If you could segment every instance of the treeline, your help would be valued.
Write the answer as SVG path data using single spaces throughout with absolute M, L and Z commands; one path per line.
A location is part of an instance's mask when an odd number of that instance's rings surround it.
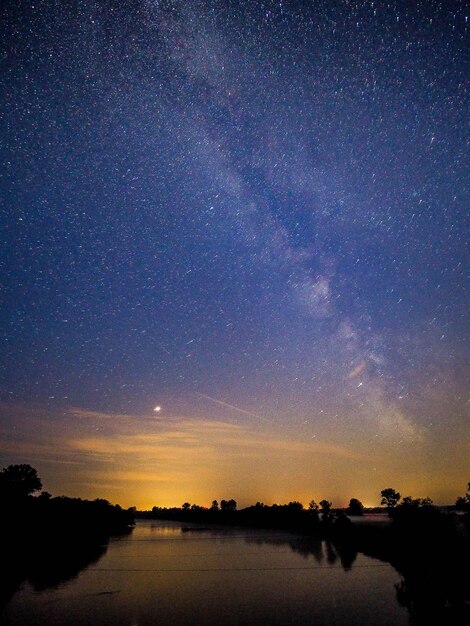
M 260 502 L 239 510 L 235 499 L 213 501 L 209 508 L 186 502 L 180 507 L 164 508 L 155 506 L 151 511 L 136 512 L 134 508 L 126 509 L 102 499 L 91 501 L 65 497 L 53 497 L 42 489 L 42 484 L 35 469 L 28 465 L 11 465 L 0 472 L 0 500 L 3 506 L 0 521 L 0 544 L 3 574 L 0 589 L 0 603 L 5 602 L 24 580 L 28 580 L 36 590 L 49 587 L 76 576 L 80 570 L 101 557 L 105 552 L 110 535 L 132 531 L 134 516 L 184 522 L 182 530 L 214 524 L 285 530 L 312 537 L 313 544 L 323 540 L 340 554 L 353 555 L 359 552 L 390 562 L 403 577 L 396 590 L 399 602 L 408 608 L 415 624 L 449 623 L 454 616 L 467 618 L 470 605 L 470 482 L 467 492 L 458 499 L 454 507 L 436 508 L 429 498 L 403 497 L 393 488 L 383 489 L 380 494 L 381 502 L 390 519 L 388 525 L 369 522 L 354 523 L 350 520 L 364 513 L 364 507 L 357 498 L 352 498 L 346 510 L 335 509 L 329 500 L 311 501 L 306 508 L 299 501 L 269 505 Z
M 91 501 L 61 496 L 53 497 L 47 492 L 42 491 L 42 484 L 36 470 L 29 465 L 9 465 L 0 472 L 0 501 L 2 505 L 2 514 L 0 518 L 0 549 L 2 556 L 2 582 L 0 586 L 0 605 L 9 599 L 23 581 L 28 580 L 36 590 L 52 586 L 76 576 L 80 570 L 103 555 L 110 536 L 129 532 L 134 524 L 134 509 L 125 510 L 102 499 Z
M 403 578 L 396 586 L 397 600 L 409 610 L 412 624 L 467 624 L 470 610 L 470 483 L 467 493 L 459 498 L 454 507 L 437 508 L 429 498 L 402 497 L 395 489 L 387 488 L 380 493 L 382 509 L 389 517 L 389 524 L 378 523 L 367 519 L 358 523 L 351 521 L 352 514 L 360 515 L 364 510 L 359 501 L 352 499 L 346 510 L 333 509 L 331 501 L 323 500 L 317 505 L 313 500 L 306 509 L 300 502 L 268 506 L 260 502 L 238 511 L 235 500 L 222 501 L 219 505 L 215 500 L 209 508 L 187 503 L 181 507 L 169 508 L 154 507 L 151 511 L 137 513 L 142 517 L 184 522 L 187 529 L 213 524 L 245 526 L 290 531 L 311 537 L 313 543 L 323 540 L 339 554 L 347 555 L 359 552 L 390 563 Z
M 238 510 L 236 501 L 232 499 L 219 502 L 214 500 L 209 508 L 186 502 L 180 507 L 161 508 L 155 506 L 151 511 L 137 512 L 137 516 L 143 518 L 163 519 L 202 524 L 214 524 L 247 526 L 251 527 L 289 530 L 314 535 L 329 535 L 335 532 L 345 533 L 352 524 L 344 511 L 333 510 L 331 502 L 323 500 L 318 504 L 311 500 L 308 508 L 304 508 L 303 504 L 297 501 L 293 501 L 286 504 L 278 504 L 268 505 L 258 502 L 254 505 Z M 364 511 L 361 504 L 360 515 Z
M 324 499 L 317 504 L 313 499 L 306 509 L 301 502 L 295 501 L 284 504 L 267 505 L 260 502 L 239 510 L 235 499 L 217 501 L 213 500 L 210 507 L 184 502 L 181 507 L 162 507 L 154 506 L 151 511 L 137 511 L 137 516 L 143 518 L 171 519 L 179 521 L 186 521 L 263 526 L 269 528 L 287 528 L 308 530 L 313 534 L 317 531 L 335 528 L 343 532 L 348 529 L 351 517 L 362 517 L 367 510 L 358 498 L 351 498 L 348 507 L 344 509 L 333 508 L 332 502 Z M 380 500 L 382 507 L 373 509 L 374 512 L 385 511 L 396 525 L 411 524 L 429 517 L 437 518 L 446 514 L 435 506 L 429 497 L 415 498 L 408 496 L 402 498 L 400 493 L 391 487 L 380 491 Z M 470 513 L 470 483 L 468 483 L 468 489 L 465 495 L 458 498 L 454 506 L 445 507 L 448 512 Z M 469 515 L 464 515 L 460 521 L 463 526 L 468 523 Z
M 46 535 L 58 541 L 64 539 L 69 540 L 73 536 L 74 540 L 93 537 L 100 538 L 124 531 L 134 524 L 134 509 L 123 509 L 118 505 L 113 505 L 103 499 L 97 499 L 92 501 L 62 496 L 53 498 L 48 492 L 43 491 L 37 496 L 32 495 L 42 490 L 42 483 L 35 469 L 28 465 L 11 465 L 0 472 L 0 500 L 5 513 L 0 520 L 0 524 L 6 524 L 11 532 L 17 533 L 26 529 L 29 537 L 40 532 L 42 537 Z

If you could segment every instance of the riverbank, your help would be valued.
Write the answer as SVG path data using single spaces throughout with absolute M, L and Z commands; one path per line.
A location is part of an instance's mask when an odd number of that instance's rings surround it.
M 0 548 L 2 556 L 2 583 L 0 587 L 0 605 L 5 604 L 24 581 L 28 581 L 38 590 L 53 586 L 74 577 L 85 567 L 99 559 L 105 552 L 110 537 L 129 533 L 134 525 L 133 511 L 125 510 L 118 506 L 114 506 L 105 500 L 90 501 L 64 497 L 55 498 L 26 496 L 8 501 L 0 523 Z
M 137 513 L 137 517 L 149 519 L 172 520 L 202 527 L 229 527 L 277 530 L 303 535 L 317 541 L 327 540 L 347 561 L 354 554 L 361 553 L 391 564 L 403 577 L 397 592 L 403 604 L 419 623 L 464 623 L 470 616 L 470 549 L 468 516 L 457 515 L 450 511 L 442 511 L 433 506 L 399 508 L 388 517 L 374 515 L 355 518 L 346 516 L 343 511 L 332 511 L 323 516 L 295 505 L 252 507 L 238 511 L 219 511 L 207 509 L 163 509 Z
M 28 584 L 23 585 L 0 616 L 5 626 L 48 626 L 52 624 L 102 625 L 125 626 L 134 623 L 140 626 L 187 626 L 191 624 L 237 626 L 244 624 L 259 626 L 274 624 L 285 626 L 308 626 L 312 623 L 339 626 L 403 626 L 409 625 L 408 610 L 397 602 L 396 585 L 400 584 L 400 576 L 391 566 L 366 556 L 339 551 L 330 543 L 290 532 L 226 526 L 201 527 L 197 525 L 160 520 L 138 520 L 130 536 L 110 540 L 103 556 L 65 584 L 38 592 Z

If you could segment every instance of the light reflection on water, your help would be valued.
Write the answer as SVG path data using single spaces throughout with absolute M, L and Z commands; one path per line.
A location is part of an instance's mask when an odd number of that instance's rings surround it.
M 34 592 L 28 584 L 13 596 L 2 617 L 5 624 L 30 625 L 59 624 L 145 626 L 153 624 L 177 625 L 184 624 L 283 624 L 386 625 L 408 624 L 407 611 L 398 605 L 394 586 L 401 578 L 389 564 L 359 554 L 343 553 L 330 544 L 279 532 L 232 528 L 209 529 L 183 528 L 181 524 L 168 522 L 139 521 L 131 536 L 111 541 L 105 555 L 76 578 L 54 589 Z

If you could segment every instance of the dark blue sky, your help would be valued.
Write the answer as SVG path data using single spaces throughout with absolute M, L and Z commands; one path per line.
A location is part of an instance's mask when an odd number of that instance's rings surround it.
M 468 289 L 469 5 L 465 2 L 290 2 L 195 2 L 144 0 L 125 2 L 46 0 L 37 2 L 3 1 L 1 11 L 2 70 L 1 271 L 1 396 L 7 405 L 36 404 L 56 412 L 70 407 L 142 415 L 161 403 L 167 415 L 246 420 L 248 415 L 209 400 L 207 396 L 268 419 L 288 432 L 350 440 L 388 436 L 413 443 L 458 437 L 468 448 Z

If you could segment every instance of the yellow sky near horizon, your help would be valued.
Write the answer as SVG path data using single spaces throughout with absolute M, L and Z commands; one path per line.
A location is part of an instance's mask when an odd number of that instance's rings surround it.
M 467 447 L 463 440 L 460 447 L 452 443 L 452 452 L 440 441 L 440 454 L 436 454 L 436 443 L 421 438 L 417 441 L 405 440 L 402 433 L 394 436 L 386 432 L 379 436 L 368 433 L 347 440 L 329 435 L 310 437 L 274 424 L 216 419 L 197 419 L 183 416 L 163 417 L 116 414 L 71 408 L 53 412 L 38 406 L 2 405 L 2 412 L 9 415 L 2 432 L 1 460 L 4 464 L 26 462 L 36 467 L 46 490 L 55 495 L 66 495 L 91 499 L 102 497 L 126 507 L 179 506 L 186 501 L 207 506 L 214 499 L 233 498 L 243 507 L 261 500 L 267 504 L 328 499 L 336 506 L 345 506 L 351 497 L 359 498 L 367 507 L 379 505 L 381 489 L 392 486 L 405 495 L 420 497 L 430 496 L 437 504 L 450 503 L 464 491 L 468 478 Z

